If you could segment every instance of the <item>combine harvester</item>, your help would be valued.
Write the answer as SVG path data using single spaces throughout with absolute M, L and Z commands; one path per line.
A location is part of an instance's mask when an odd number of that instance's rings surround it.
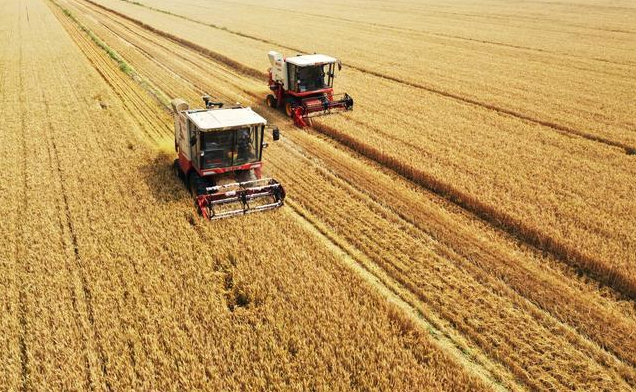
M 335 67 L 341 68 L 341 62 L 333 57 L 319 54 L 307 55 L 302 55 L 286 58 L 279 53 L 271 50 L 268 55 L 271 66 L 269 70 L 269 88 L 274 93 L 267 96 L 266 101 L 268 106 L 274 108 L 284 108 L 287 115 L 293 118 L 295 124 L 300 127 L 311 126 L 311 118 L 324 115 L 352 110 L 354 102 L 348 94 L 333 95 L 333 81 L 335 77 Z
M 236 106 L 224 108 L 223 103 L 210 101 L 210 96 L 203 96 L 206 108 L 191 110 L 183 99 L 174 99 L 171 103 L 174 114 L 175 136 L 175 148 L 179 157 L 174 162 L 174 172 L 186 185 L 195 199 L 195 205 L 199 213 L 207 219 L 217 219 L 273 209 L 282 206 L 285 198 L 285 191 L 278 181 L 268 178 L 261 178 L 262 160 L 262 151 L 268 145 L 264 141 L 264 132 L 266 128 L 272 129 L 273 141 L 280 139 L 278 127 L 269 127 L 266 120 L 248 107 Z

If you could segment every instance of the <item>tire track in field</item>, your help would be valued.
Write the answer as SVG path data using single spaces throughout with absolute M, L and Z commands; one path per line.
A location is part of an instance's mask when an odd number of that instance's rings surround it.
M 121 69 L 119 62 L 111 56 L 108 58 L 107 54 L 100 51 L 101 50 L 110 54 L 111 48 L 99 45 L 91 36 L 92 32 L 73 17 L 70 12 L 52 1 L 59 8 L 66 14 L 67 18 L 60 13 L 56 13 L 60 22 L 76 44 L 91 66 L 97 70 L 99 76 L 105 81 L 107 85 L 120 102 L 126 113 L 131 115 L 131 120 L 137 123 L 142 131 L 141 136 L 151 145 L 160 145 L 171 132 L 162 132 L 162 130 L 168 131 L 169 127 L 172 122 L 163 117 L 161 112 L 157 113 L 145 98 L 147 93 L 151 98 L 155 98 L 158 91 L 154 86 L 150 87 L 146 80 L 142 80 L 137 74 L 132 74 Z M 138 370 L 134 365 L 137 361 L 135 349 L 129 342 L 127 349 L 137 379 L 143 379 Z M 170 355 L 165 351 L 166 344 L 160 336 L 161 344 L 154 349 L 160 351 L 167 357 Z M 165 102 L 155 99 L 151 102 L 158 103 L 159 107 L 171 111 Z M 146 309 L 151 309 L 147 297 L 141 297 Z M 146 346 L 141 347 L 147 357 L 153 356 Z M 138 109 L 141 113 L 140 117 L 135 116 L 129 111 Z M 147 127 L 155 128 L 157 135 L 145 131 Z M 133 271 L 138 272 L 137 263 L 133 261 L 132 265 Z M 197 357 L 200 362 L 206 358 L 197 352 Z M 119 277 L 121 282 L 125 282 L 125 277 L 121 273 Z M 100 145 L 107 145 L 109 140 L 102 140 Z M 143 96 L 138 94 L 141 86 Z M 158 158 L 156 164 L 164 163 Z M 122 193 L 126 187 L 122 185 Z M 205 377 L 209 379 L 209 374 Z M 115 60 L 114 64 L 111 60 Z
M 73 253 L 71 258 L 75 268 L 67 264 L 69 274 L 74 280 L 79 282 L 78 291 L 72 293 L 73 308 L 78 316 L 86 320 L 89 330 L 83 332 L 91 338 L 83 341 L 84 346 L 88 342 L 92 342 L 91 350 L 97 354 L 98 364 L 103 377 L 103 385 L 107 391 L 114 391 L 109 379 L 108 363 L 102 343 L 99 338 L 99 332 L 95 320 L 95 312 L 93 304 L 93 294 L 87 279 L 83 261 L 80 252 L 78 237 L 73 223 L 73 219 L 68 198 L 68 190 L 65 183 L 58 146 L 49 131 L 53 129 L 53 125 L 50 120 L 53 115 L 48 101 L 44 99 L 44 111 L 49 124 L 46 128 L 52 162 L 60 188 L 63 213 L 59 217 L 59 224 L 66 229 L 61 231 L 68 234 L 69 245 L 71 246 Z M 91 364 L 87 353 L 86 362 L 87 382 L 92 390 L 101 389 L 95 385 L 98 380 L 93 380 L 90 368 Z M 73 80 L 64 62 L 61 79 L 68 81 Z M 53 6 L 47 2 L 51 11 L 64 26 L 62 19 L 60 19 L 57 8 L 57 3 L 53 2 Z M 74 89 L 70 89 L 75 98 L 76 102 L 83 102 Z M 42 87 L 42 82 L 37 84 Z
M 63 212 L 59 217 L 59 224 L 63 228 L 62 233 L 68 233 L 73 252 L 72 259 L 75 269 L 71 265 L 67 265 L 69 275 L 75 280 L 79 280 L 79 292 L 73 291 L 72 296 L 73 309 L 78 317 L 87 317 L 88 324 L 90 328 L 88 341 L 94 342 L 95 347 L 90 350 L 97 353 L 100 369 L 104 377 L 104 385 L 108 391 L 112 391 L 113 389 L 108 378 L 109 374 L 108 371 L 107 362 L 103 347 L 98 337 L 99 336 L 98 329 L 95 322 L 94 310 L 92 302 L 92 292 L 88 283 L 83 267 L 83 262 L 80 255 L 77 236 L 72 219 L 72 214 L 69 207 L 68 194 L 63 177 L 63 173 L 60 162 L 59 150 L 52 136 L 47 133 L 47 138 L 50 142 L 50 147 L 52 156 L 52 160 L 59 184 L 62 198 Z M 92 380 L 91 365 L 87 355 L 85 360 L 87 383 L 93 391 L 97 388 L 95 387 L 96 380 Z M 47 118 L 51 117 L 48 101 L 44 100 L 44 105 Z M 82 343 L 87 350 L 87 340 L 83 340 Z M 46 130 L 52 129 L 50 122 Z M 85 308 L 86 316 L 84 313 L 80 308 Z
M 626 153 L 632 155 L 636 154 L 636 147 L 620 142 L 550 121 L 535 117 L 510 109 L 439 89 L 419 83 L 412 82 L 353 65 L 346 64 L 351 68 L 363 73 L 425 91 L 474 106 L 489 110 L 540 126 L 546 127 L 563 134 L 571 134 L 595 142 L 622 149 Z M 134 23 L 150 31 L 192 48 L 230 66 L 238 69 L 249 75 L 263 79 L 267 79 L 267 73 L 246 66 L 225 56 L 166 32 L 157 29 L 131 17 L 108 8 L 90 0 L 85 1 Z M 277 46 L 297 52 L 304 53 L 303 50 L 279 44 L 275 42 L 242 33 L 229 30 L 212 24 L 208 24 L 175 14 L 150 7 L 146 7 L 153 11 L 165 13 L 188 21 L 223 31 L 242 37 Z
M 16 244 L 15 255 L 16 263 L 20 266 L 21 276 L 18 285 L 19 289 L 18 296 L 18 311 L 19 333 L 18 343 L 19 347 L 20 357 L 21 381 L 22 381 L 21 390 L 25 391 L 31 389 L 29 386 L 30 376 L 28 348 L 26 341 L 26 337 L 29 329 L 26 317 L 27 310 L 25 284 L 27 280 L 24 275 L 26 275 L 26 269 L 24 263 L 26 252 L 24 248 L 27 241 L 23 231 L 21 231 L 21 240 Z M 25 70 L 24 66 L 23 47 L 19 45 L 18 65 L 19 83 L 20 88 L 19 97 L 21 129 L 20 136 L 20 146 L 22 150 L 22 158 L 20 164 L 21 168 L 22 196 L 21 206 L 18 211 L 17 218 L 17 222 L 23 222 L 25 219 L 24 212 L 28 210 L 28 195 L 29 185 L 27 179 L 27 173 L 28 167 L 27 160 L 26 117 L 27 109 L 24 88 L 24 74 Z M 22 43 L 22 30 L 20 25 L 18 25 L 18 40 Z
M 153 57 L 153 55 L 139 45 L 127 40 L 128 43 L 154 64 L 175 78 L 180 80 L 182 82 L 190 85 L 202 95 L 206 93 L 202 87 L 193 84 L 171 69 L 164 64 Z M 167 96 L 174 97 L 179 96 L 179 93 L 175 91 L 169 83 L 161 83 L 164 81 L 159 81 L 162 85 L 156 87 L 160 90 Z M 118 33 L 109 26 L 105 25 L 101 26 L 108 31 L 114 36 L 121 37 L 121 34 Z M 117 23 L 124 29 L 135 35 L 139 35 L 138 33 L 131 30 L 126 26 L 115 20 L 113 22 Z M 170 50 L 158 42 L 154 41 L 151 42 L 165 50 Z M 187 58 L 182 60 L 190 62 Z M 76 4 L 79 6 L 83 8 L 83 5 Z M 170 107 L 167 111 L 171 111 Z M 161 106 L 165 108 L 165 105 Z
M 158 116 L 148 112 L 148 106 L 142 103 L 139 96 L 135 94 L 136 89 L 130 89 L 130 83 L 136 87 L 141 82 L 138 76 L 127 73 L 118 64 L 114 65 L 100 51 L 99 45 L 91 38 L 89 32 L 69 15 L 65 9 L 52 0 L 50 7 L 58 20 L 90 64 L 118 99 L 130 115 L 132 120 L 138 124 L 144 138 L 153 144 L 159 143 L 163 136 L 162 129 L 167 129 L 166 124 L 157 122 Z M 106 389 L 110 391 L 114 389 L 108 379 L 108 362 L 100 341 L 96 340 L 100 357 L 100 367 L 105 378 Z M 85 297 L 91 299 L 92 295 L 85 275 L 80 267 L 81 285 L 84 289 Z M 75 260 L 81 268 L 81 258 L 79 254 L 78 240 L 74 230 L 72 231 Z M 88 309 L 88 319 L 91 326 L 95 326 L 95 316 L 92 305 Z M 162 104 L 157 98 L 155 89 L 145 85 L 146 91 L 157 103 Z M 64 202 L 67 213 L 69 228 L 71 224 L 69 204 L 63 191 Z M 134 348 L 128 344 L 128 352 L 132 364 L 136 362 Z M 141 379 L 138 369 L 133 368 L 137 379 Z M 77 101 L 82 101 L 74 89 L 72 91 Z M 145 346 L 141 348 L 148 357 L 149 353 Z M 62 173 L 58 158 L 58 169 L 61 178 Z M 126 73 L 126 77 L 119 76 L 120 72 Z M 124 282 L 124 276 L 119 275 L 120 281 Z M 137 266 L 133 263 L 133 269 L 137 271 Z M 103 141 L 101 145 L 106 145 L 108 141 Z M 93 128 L 97 129 L 100 126 L 94 125 Z M 77 25 L 73 24 L 69 19 L 73 20 Z M 144 301 L 148 309 L 148 301 Z M 98 331 L 94 329 L 94 337 Z M 150 127 L 155 132 L 149 132 Z M 108 49 L 101 47 L 104 51 Z M 64 12 L 66 16 L 60 13 Z M 55 150 L 57 156 L 57 148 Z
M 144 132 L 148 138 L 154 142 L 161 140 L 163 136 L 161 128 L 165 128 L 164 124 L 157 124 L 154 120 L 154 116 L 148 113 L 145 107 L 138 105 L 139 99 L 134 99 L 135 91 L 127 87 L 131 83 L 139 83 L 140 79 L 135 70 L 131 68 L 125 62 L 118 61 L 119 70 L 128 74 L 134 80 L 117 78 L 112 76 L 113 70 L 109 67 L 103 67 L 96 63 L 103 63 L 104 59 L 100 56 L 86 56 L 88 60 L 121 101 L 133 118 Z M 99 53 L 100 48 L 97 48 L 94 41 L 98 37 L 90 36 L 89 32 L 85 31 L 93 42 L 88 42 L 87 40 L 79 39 L 75 34 L 70 34 L 71 38 L 80 49 Z M 147 86 L 146 90 L 159 102 L 163 104 L 162 100 L 158 97 L 156 88 L 153 86 Z M 109 54 L 111 58 L 115 57 L 121 59 L 117 53 L 111 50 Z M 65 18 L 58 16 L 58 20 L 65 26 L 66 24 Z M 51 0 L 57 8 L 64 10 L 55 1 Z M 83 26 L 79 26 L 80 29 L 88 30 Z
M 577 249 L 545 234 L 539 229 L 529 226 L 507 214 L 450 184 L 439 180 L 427 172 L 404 164 L 397 159 L 387 155 L 378 149 L 349 136 L 346 132 L 321 124 L 314 124 L 313 129 L 354 150 L 358 153 L 390 169 L 402 177 L 445 199 L 467 211 L 480 219 L 518 239 L 533 248 L 547 252 L 576 270 L 579 274 L 584 275 L 604 286 L 615 290 L 631 301 L 636 301 L 636 288 L 628 277 L 619 275 L 603 262 L 592 256 L 585 255 Z M 88 0 L 83 0 L 106 11 L 114 14 L 139 26 L 144 29 L 191 49 L 208 58 L 226 65 L 247 76 L 261 80 L 266 78 L 266 73 L 246 66 L 213 51 L 155 28 L 128 16 L 124 15 Z
M 523 259 L 502 252 L 470 235 L 470 227 L 462 230 L 454 227 L 448 220 L 435 215 L 416 199 L 418 191 L 403 195 L 388 191 L 389 187 L 383 188 L 375 186 L 376 192 L 369 192 L 375 185 L 362 177 L 354 169 L 332 156 L 311 148 L 311 153 L 322 162 L 318 166 L 329 168 L 329 172 L 359 192 L 363 193 L 379 205 L 386 206 L 386 200 L 391 200 L 391 208 L 398 217 L 458 254 L 471 260 L 473 265 L 468 265 L 467 270 L 474 271 L 476 275 L 484 274 L 494 276 L 502 281 L 518 295 L 526 298 L 564 324 L 576 329 L 578 333 L 600 345 L 607 352 L 632 366 L 636 366 L 636 357 L 625 347 L 635 347 L 636 339 L 631 332 L 624 335 L 618 347 L 615 339 L 607 339 L 607 333 L 596 335 L 592 332 L 600 325 L 607 323 L 617 326 L 617 330 L 630 331 L 631 325 L 607 312 L 597 304 L 589 304 L 585 299 L 576 297 L 577 290 L 569 290 L 567 278 L 578 282 L 579 278 L 569 271 L 565 271 L 563 278 L 542 267 L 537 271 L 535 266 L 524 263 Z M 375 166 L 380 173 L 386 174 L 387 170 L 376 162 L 368 160 L 365 164 Z M 355 151 L 343 146 L 337 148 L 363 160 Z M 449 203 L 444 208 L 457 213 L 460 209 Z M 497 232 L 507 240 L 515 240 L 506 233 Z M 472 259 L 476 249 L 480 254 L 480 260 Z M 569 314 L 563 318 L 562 310 Z M 586 312 L 588 317 L 578 317 Z
M 107 25 L 101 24 L 104 28 L 114 35 L 127 42 L 134 47 L 155 64 L 168 72 L 201 93 L 205 93 L 205 88 L 186 79 L 166 66 L 165 64 L 155 58 L 143 48 L 127 39 Z M 172 53 L 178 58 L 191 64 L 194 68 L 199 69 L 203 72 L 206 71 L 194 60 L 180 55 L 156 40 L 143 36 L 138 32 L 131 29 L 123 23 L 113 19 L 112 21 L 120 26 L 131 34 L 136 36 L 143 40 L 146 40 L 168 52 Z M 398 140 L 389 132 L 380 128 L 367 124 L 355 119 L 349 118 L 348 120 L 355 123 L 372 129 L 377 133 L 387 138 L 408 146 L 417 150 L 421 149 L 421 145 L 405 140 Z M 245 89 L 236 84 L 234 84 L 237 89 L 259 101 L 263 98 L 256 93 Z M 109 17 L 105 13 L 99 10 L 91 10 L 105 17 Z M 204 48 L 195 49 L 196 53 L 205 50 Z M 263 72 L 259 77 L 259 79 L 267 75 Z M 227 65 L 223 60 L 218 60 L 224 64 Z M 170 42 L 175 42 L 171 38 Z M 203 55 L 209 59 L 211 57 Z M 191 48 L 186 45 L 185 48 Z M 318 123 L 317 125 L 312 128 L 318 127 Z M 259 72 L 254 70 L 255 73 Z
M 600 136 L 585 131 L 533 116 L 517 111 L 438 88 L 388 75 L 363 67 L 351 64 L 345 65 L 362 73 L 421 90 L 447 98 L 521 120 L 530 123 L 549 128 L 556 132 L 574 135 L 591 141 L 622 149 L 627 154 L 636 155 L 636 147 L 625 143 Z M 252 76 L 267 78 L 267 73 L 252 68 L 213 51 L 153 27 L 118 11 L 113 10 L 92 0 L 83 0 L 89 3 L 137 24 L 146 29 L 175 41 L 180 42 L 197 50 L 206 52 L 228 65 L 244 71 Z M 194 23 L 208 27 L 241 37 L 276 46 L 299 53 L 306 53 L 305 50 L 281 44 L 276 42 L 215 25 L 195 20 L 187 17 L 151 7 L 138 3 L 131 3 L 156 12 L 162 13 Z M 119 0 L 127 2 L 127 0 Z
M 456 360 L 469 371 L 495 390 L 501 391 L 508 390 L 501 385 L 498 377 L 493 374 L 491 370 L 499 367 L 477 349 L 468 345 L 455 331 L 450 332 L 440 330 L 425 318 L 422 309 L 427 308 L 425 304 L 414 298 L 408 301 L 403 298 L 401 291 L 407 291 L 393 279 L 388 276 L 378 277 L 379 271 L 377 265 L 374 272 L 369 272 L 358 259 L 351 256 L 349 251 L 345 249 L 332 238 L 325 234 L 325 229 L 320 229 L 310 222 L 319 222 L 310 213 L 290 200 L 293 208 L 289 212 L 302 226 L 320 239 L 330 251 L 345 259 L 347 267 L 352 269 L 377 290 L 391 303 L 396 305 L 402 311 L 424 331 L 428 331 L 432 338 L 431 341 Z M 419 308 L 410 302 L 415 301 L 419 303 Z M 470 356 L 466 355 L 467 350 L 471 352 Z M 90 61 L 93 65 L 97 63 Z M 83 52 L 88 56 L 88 52 Z
M 76 287 L 71 283 L 70 287 L 72 307 L 75 315 L 74 323 L 77 329 L 85 335 L 87 331 L 82 330 L 82 323 L 79 322 L 84 316 L 81 310 L 80 302 L 86 306 L 86 297 L 85 280 L 80 276 L 78 280 L 77 270 L 72 268 L 73 263 L 77 269 L 77 259 L 78 255 L 77 244 L 69 217 L 69 210 L 67 196 L 64 187 L 57 146 L 48 131 L 53 127 L 49 122 L 46 129 L 46 137 L 48 144 L 49 158 L 53 166 L 60 188 L 62 213 L 58 215 L 58 222 L 61 235 L 68 233 L 69 242 L 74 251 L 74 255 L 71 258 L 73 262 L 66 264 L 68 274 L 72 282 L 79 280 L 83 296 L 76 292 Z M 81 342 L 84 353 L 86 385 L 90 389 L 95 390 L 95 381 L 92 376 L 91 369 L 91 364 L 88 356 L 89 348 L 86 339 L 82 339 Z M 46 117 L 50 118 L 50 109 L 46 99 L 44 102 Z M 101 353 L 98 349 L 98 356 L 101 357 Z M 66 243 L 65 239 L 62 239 L 63 243 Z
M 57 215 L 60 235 L 60 239 L 64 246 L 71 245 L 77 253 L 76 242 L 73 241 L 74 235 L 71 223 L 69 219 L 69 211 L 66 191 L 65 191 L 57 147 L 51 133 L 53 126 L 51 120 L 52 114 L 50 108 L 49 101 L 45 99 L 43 102 L 46 124 L 43 128 L 43 133 L 47 142 L 47 148 L 49 161 L 52 166 L 51 168 L 57 181 L 58 192 L 56 200 L 59 204 L 57 207 L 58 213 Z M 74 320 L 74 324 L 78 331 L 85 336 L 88 334 L 80 321 L 84 316 L 80 308 L 79 302 L 85 304 L 85 299 L 80 296 L 74 283 L 78 281 L 76 272 L 72 267 L 71 263 L 67 261 L 65 264 L 68 275 L 70 279 L 69 289 L 73 312 L 75 316 Z M 86 381 L 85 388 L 95 390 L 95 382 L 93 379 L 91 371 L 91 364 L 88 353 L 90 349 L 86 339 L 81 339 L 81 345 L 84 352 L 84 366 Z M 43 91 L 40 72 L 35 74 L 38 80 L 39 96 L 46 96 L 45 92 Z M 75 262 L 77 260 L 73 257 L 68 257 Z M 64 238 L 65 234 L 69 237 Z
M 19 283 L 18 304 L 18 319 L 20 327 L 19 343 L 22 384 L 22 390 L 29 390 L 29 362 L 28 349 L 26 341 L 26 336 L 29 330 L 26 318 L 27 307 L 26 302 L 26 293 L 24 287 L 25 281 L 27 280 L 25 276 L 26 272 L 24 266 L 25 252 L 24 247 L 27 240 L 22 232 L 22 241 L 16 246 L 15 259 L 21 267 L 22 273 L 22 282 Z M 21 206 L 18 213 L 18 222 L 24 222 L 24 211 L 28 211 L 28 198 L 27 194 L 30 188 L 27 181 L 26 144 L 26 134 L 25 136 L 26 123 L 25 118 L 26 108 L 21 94 L 20 100 L 21 112 L 21 124 L 22 128 L 21 137 L 22 159 L 21 163 L 23 196 Z M 20 85 L 23 86 L 22 75 L 20 75 Z M 20 55 L 20 64 L 22 58 Z
M 545 328 L 551 325 L 558 325 L 559 332 L 553 336 L 564 339 L 571 345 L 601 366 L 617 368 L 622 375 L 624 381 L 631 386 L 636 386 L 636 378 L 630 367 L 621 364 L 623 356 L 614 350 L 605 348 L 598 352 L 592 338 L 577 329 L 577 324 L 568 319 L 564 320 L 549 307 L 546 309 L 531 296 L 506 279 L 494 274 L 473 261 L 456 243 L 439 249 L 437 254 L 460 265 L 460 269 L 484 286 L 493 287 L 498 296 L 506 297 L 517 307 L 536 320 Z M 449 322 L 454 323 L 451 327 L 443 330 L 460 333 L 494 358 L 499 358 L 497 350 L 485 343 L 475 331 L 462 325 L 460 321 L 452 315 L 444 314 L 443 306 L 423 293 L 412 279 L 391 262 L 385 263 L 383 259 L 377 257 L 378 249 L 366 248 L 355 240 L 356 232 L 338 233 L 327 230 L 327 236 L 338 238 L 342 247 L 349 249 L 352 255 L 358 254 L 358 259 L 364 259 L 365 263 L 386 274 L 405 291 L 404 295 L 415 297 L 419 306 L 427 305 L 433 318 L 439 315 Z M 342 189 L 350 188 L 352 199 L 370 198 L 373 202 L 369 205 L 378 212 L 378 216 L 382 216 L 384 211 L 390 210 L 382 200 L 376 200 L 369 194 L 368 189 L 361 189 L 331 170 L 329 162 L 325 163 L 300 151 L 298 145 L 285 139 L 285 143 L 290 155 L 300 155 L 308 162 L 306 166 L 314 166 L 319 162 L 315 168 L 329 178 L 333 178 L 344 182 Z M 436 242 L 440 240 L 434 235 L 429 234 L 426 228 L 421 228 L 422 222 L 412 223 L 413 218 L 403 218 L 397 213 L 402 228 L 409 227 L 409 223 L 418 232 L 432 237 Z M 312 186 L 295 182 L 295 188 L 303 189 L 301 194 L 312 194 Z M 348 219 L 336 224 L 330 219 L 328 225 L 343 228 L 353 223 Z M 270 159 L 270 166 L 277 167 L 279 172 L 285 172 L 285 168 L 280 166 L 279 162 Z M 534 380 L 519 376 L 532 388 Z M 504 359 L 499 362 L 510 367 L 511 363 Z M 459 235 L 455 241 L 463 241 L 467 239 Z M 525 374 L 516 367 L 516 375 Z M 483 248 L 483 244 L 471 244 L 479 248 Z M 308 149 L 313 157 L 315 149 Z
M 495 376 L 494 370 L 500 367 L 478 349 L 471 347 L 461 335 L 456 331 L 444 326 L 442 321 L 435 316 L 435 312 L 408 289 L 388 274 L 378 265 L 361 252 L 353 250 L 346 240 L 339 238 L 328 230 L 315 216 L 293 200 L 289 198 L 286 203 L 291 209 L 290 215 L 296 219 L 309 233 L 317 238 L 350 269 L 354 272 L 390 303 L 396 306 L 423 330 L 427 331 L 432 341 L 472 373 L 477 375 L 494 390 L 499 391 L 512 390 L 502 385 L 502 380 Z M 514 390 L 525 388 L 518 384 L 514 384 Z
M 596 281 L 602 286 L 606 286 L 617 291 L 632 301 L 636 301 L 636 289 L 628 277 L 620 276 L 602 261 L 587 255 L 531 226 L 523 223 L 507 213 L 498 210 L 496 206 L 492 206 L 465 192 L 449 183 L 441 181 L 434 176 L 424 171 L 402 163 L 399 159 L 388 155 L 376 148 L 368 145 L 350 136 L 346 133 L 328 125 L 314 123 L 313 128 L 355 151 L 359 154 L 390 169 L 400 176 L 443 198 L 460 207 L 475 216 L 535 249 L 548 252 L 558 259 L 573 268 L 580 274 L 587 276 Z

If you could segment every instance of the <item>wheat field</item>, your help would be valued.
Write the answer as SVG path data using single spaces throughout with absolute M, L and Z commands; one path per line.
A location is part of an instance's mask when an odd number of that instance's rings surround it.
M 636 314 L 635 87 L 636 7 L 625 1 L 605 2 L 588 0 L 544 3 L 371 1 L 334 2 L 226 0 L 25 0 L 3 4 L 0 52 L 0 146 L 1 254 L 0 386 L 12 390 L 636 390 Z M 282 139 L 266 149 L 264 171 L 284 184 L 288 194 L 285 207 L 276 211 L 211 222 L 198 217 L 187 192 L 172 174 L 173 122 L 167 102 L 178 96 L 199 107 L 204 92 L 224 101 L 248 104 L 281 129 Z M 284 114 L 266 107 L 267 51 L 274 49 L 288 54 L 322 52 L 340 57 L 345 65 L 335 85 L 357 99 L 354 112 L 315 120 L 312 129 L 299 130 Z

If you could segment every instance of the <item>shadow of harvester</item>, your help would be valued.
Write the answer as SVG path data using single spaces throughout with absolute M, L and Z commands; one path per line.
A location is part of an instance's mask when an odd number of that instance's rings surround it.
M 140 168 L 140 175 L 142 179 L 148 186 L 151 195 L 156 202 L 163 204 L 172 204 L 181 202 L 186 203 L 190 203 L 191 199 L 190 195 L 182 181 L 174 175 L 173 169 L 174 155 L 163 152 L 158 152 L 157 156 L 149 163 Z

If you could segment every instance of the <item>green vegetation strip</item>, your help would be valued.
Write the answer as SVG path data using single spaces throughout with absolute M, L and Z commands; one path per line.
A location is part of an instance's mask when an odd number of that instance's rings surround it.
M 122 56 L 109 46 L 91 30 L 75 17 L 73 13 L 59 4 L 54 0 L 49 0 L 57 7 L 70 19 L 77 25 L 80 30 L 89 36 L 94 43 L 108 54 L 111 59 L 117 63 L 120 70 L 134 80 L 155 97 L 160 103 L 166 107 L 170 108 L 170 100 L 160 91 L 154 87 L 138 74 L 136 70 L 129 64 L 126 61 Z

